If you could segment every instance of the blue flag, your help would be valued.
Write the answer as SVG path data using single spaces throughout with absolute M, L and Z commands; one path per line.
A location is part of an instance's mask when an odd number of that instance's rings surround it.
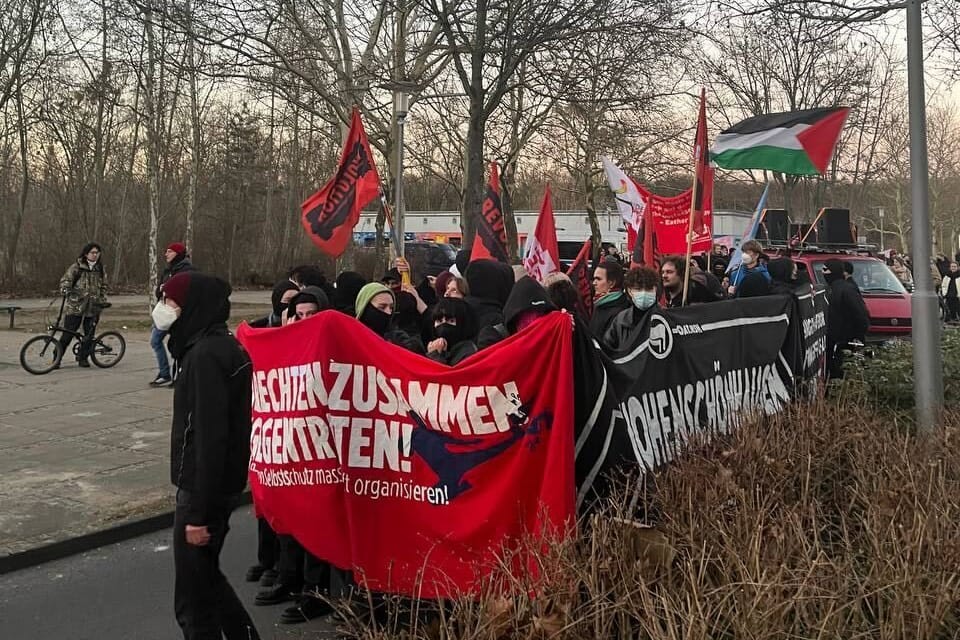
M 742 276 L 742 252 L 741 248 L 745 242 L 755 239 L 759 226 L 762 213 L 766 207 L 766 203 L 770 185 L 768 181 L 762 194 L 749 224 L 743 235 L 739 246 L 735 250 L 728 265 L 727 273 L 734 273 L 731 277 L 731 284 L 735 286 L 737 285 Z

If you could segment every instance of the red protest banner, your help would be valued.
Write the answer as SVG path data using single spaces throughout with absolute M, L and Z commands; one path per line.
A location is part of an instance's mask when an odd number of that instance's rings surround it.
M 686 238 L 691 208 L 692 189 L 688 189 L 676 196 L 668 197 L 653 194 L 638 184 L 638 188 L 645 201 L 646 206 L 653 221 L 653 229 L 657 245 L 658 255 L 685 254 L 687 249 Z M 693 252 L 710 251 L 712 245 L 712 211 L 712 193 L 708 191 L 704 196 L 703 227 L 700 232 L 694 231 L 693 240 Z
M 250 486 L 258 510 L 278 532 L 291 534 L 312 554 L 341 568 L 353 569 L 356 580 L 374 590 L 423 597 L 448 597 L 474 590 L 503 546 L 527 534 L 566 530 L 574 516 L 573 414 L 572 354 L 569 317 L 554 313 L 521 332 L 451 369 L 381 340 L 354 319 L 331 310 L 286 327 L 254 330 L 243 324 L 237 334 L 253 360 L 253 423 L 251 433 Z

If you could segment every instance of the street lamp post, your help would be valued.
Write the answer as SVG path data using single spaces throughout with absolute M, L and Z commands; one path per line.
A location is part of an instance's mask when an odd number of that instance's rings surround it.
M 882 207 L 878 207 L 878 214 L 880 221 L 880 231 L 881 235 L 880 244 L 880 248 L 881 252 L 885 251 L 884 242 L 885 238 L 884 231 L 884 225 L 885 209 Z
M 404 223 L 403 181 L 404 159 L 404 129 L 405 119 L 409 111 L 409 96 L 404 90 L 397 90 L 394 95 L 394 107 L 398 130 L 397 143 L 397 156 L 395 184 L 394 230 L 397 237 L 397 249 L 398 257 L 404 257 L 405 242 Z
M 915 408 L 918 431 L 934 429 L 943 403 L 943 375 L 939 336 L 940 329 L 937 313 L 938 306 L 929 270 L 931 255 L 931 227 L 929 218 L 928 169 L 922 30 L 922 0 L 910 0 L 906 3 L 907 17 L 908 98 L 909 108 L 913 264 L 916 272 L 914 292 L 912 296 L 913 360 Z

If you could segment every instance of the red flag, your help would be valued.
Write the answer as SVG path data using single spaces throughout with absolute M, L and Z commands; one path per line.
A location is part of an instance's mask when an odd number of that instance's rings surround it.
M 352 237 L 353 229 L 359 220 L 362 208 L 379 195 L 380 180 L 358 110 L 354 109 L 348 134 L 336 173 L 331 180 L 302 204 L 302 224 L 313 243 L 322 251 L 330 256 L 337 257 L 343 253 Z
M 481 215 L 477 221 L 476 234 L 473 245 L 470 260 L 489 259 L 497 260 L 506 264 L 510 263 L 505 226 L 501 204 L 498 165 L 494 161 L 491 165 L 491 172 L 486 194 L 483 204 Z
M 590 268 L 589 267 L 592 241 L 588 239 L 583 246 L 568 270 L 567 275 L 571 280 L 578 292 L 580 299 L 581 312 L 584 320 L 588 319 L 592 315 L 593 305 L 593 297 Z
M 705 211 L 709 211 L 708 207 L 712 199 L 712 184 L 713 172 L 709 165 L 709 150 L 708 146 L 705 107 L 705 89 L 701 88 L 701 94 L 697 127 L 694 148 L 695 176 L 693 211 L 693 232 L 697 234 L 703 234 L 705 225 Z
M 527 241 L 523 264 L 530 277 L 542 283 L 546 276 L 559 270 L 560 262 L 554 214 L 552 207 L 550 187 L 548 182 L 534 233 Z

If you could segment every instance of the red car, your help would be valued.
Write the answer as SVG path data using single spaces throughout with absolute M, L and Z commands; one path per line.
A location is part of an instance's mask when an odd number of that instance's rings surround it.
M 788 254 L 801 270 L 805 270 L 811 281 L 820 286 L 827 286 L 822 271 L 826 261 L 832 259 L 851 262 L 854 266 L 853 278 L 860 289 L 870 317 L 867 340 L 872 342 L 910 335 L 912 330 L 911 297 L 885 262 L 872 256 L 853 253 L 845 253 L 814 251 L 806 251 Z

